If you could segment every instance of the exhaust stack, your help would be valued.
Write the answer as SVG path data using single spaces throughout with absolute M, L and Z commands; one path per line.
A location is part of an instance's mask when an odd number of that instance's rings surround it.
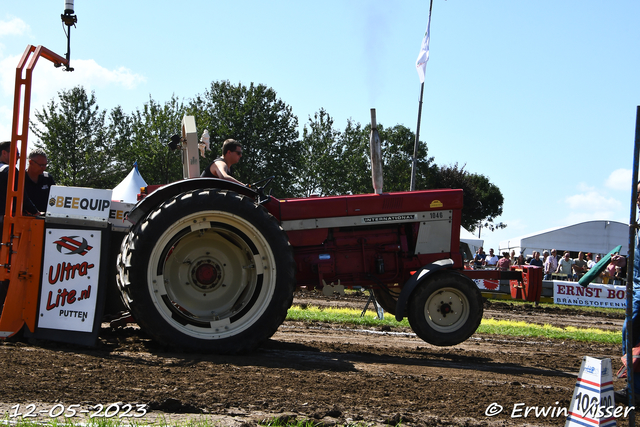
M 376 119 L 376 111 L 373 107 L 371 110 L 371 125 L 370 146 L 372 174 L 372 181 L 375 194 L 382 194 L 383 184 L 383 171 L 382 166 L 381 143 L 377 128 Z

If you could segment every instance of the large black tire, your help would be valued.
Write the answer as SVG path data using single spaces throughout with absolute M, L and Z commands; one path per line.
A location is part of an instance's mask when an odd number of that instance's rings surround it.
M 423 340 L 433 345 L 440 346 L 451 346 L 456 345 L 468 339 L 477 329 L 480 324 L 483 314 L 482 297 L 480 291 L 472 280 L 460 273 L 449 271 L 439 271 L 428 277 L 420 283 L 412 293 L 408 303 L 408 319 L 413 330 Z
M 295 283 L 295 265 L 291 248 L 286 235 L 275 219 L 263 207 L 256 204 L 248 197 L 224 190 L 206 189 L 181 194 L 167 201 L 151 212 L 131 231 L 123 243 L 118 261 L 118 283 L 126 303 L 135 319 L 143 330 L 160 343 L 178 348 L 227 354 L 250 351 L 272 336 L 284 320 L 292 302 Z

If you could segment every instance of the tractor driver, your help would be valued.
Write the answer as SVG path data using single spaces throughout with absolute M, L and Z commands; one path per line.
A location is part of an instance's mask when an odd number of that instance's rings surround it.
M 216 159 L 202 172 L 201 177 L 219 178 L 237 183 L 241 185 L 245 185 L 231 176 L 231 166 L 239 162 L 243 153 L 243 146 L 234 139 L 228 139 L 224 141 L 222 149 L 222 156 Z

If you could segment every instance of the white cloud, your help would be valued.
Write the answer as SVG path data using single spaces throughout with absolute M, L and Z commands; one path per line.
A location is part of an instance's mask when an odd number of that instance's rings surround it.
M 44 58 L 40 58 L 33 72 L 30 119 L 34 119 L 36 110 L 42 110 L 45 105 L 53 99 L 57 98 L 58 92 L 78 86 L 82 86 L 89 92 L 95 89 L 103 88 L 107 90 L 116 87 L 132 90 L 146 82 L 145 76 L 135 73 L 127 68 L 121 67 L 111 71 L 101 66 L 93 60 L 72 59 L 71 66 L 75 68 L 75 72 L 67 72 L 59 68 L 55 68 L 52 63 Z M 16 68 L 22 56 L 8 56 L 0 60 L 0 142 L 10 137 L 14 100 L 15 80 Z M 29 139 L 30 143 L 34 142 L 34 137 L 30 132 Z
M 631 194 L 631 187 L 630 189 L 632 175 L 632 171 L 629 169 L 617 169 L 611 173 L 605 182 L 605 185 L 609 188 L 616 190 L 621 190 L 623 191 L 628 190 Z
M 31 109 L 40 108 L 52 99 L 63 89 L 67 90 L 77 86 L 82 86 L 88 91 L 98 88 L 113 86 L 118 86 L 131 90 L 146 82 L 146 78 L 143 76 L 123 67 L 113 70 L 109 70 L 99 65 L 93 60 L 72 60 L 71 64 L 75 71 L 67 72 L 53 66 L 51 62 L 41 58 L 33 72 L 33 79 Z M 21 57 L 12 56 L 0 60 L 0 85 L 2 96 L 2 103 L 12 109 L 15 81 L 15 70 Z
M 22 35 L 27 34 L 30 30 L 29 25 L 19 18 L 14 17 L 6 21 L 0 21 L 0 37 L 10 35 Z
M 589 212 L 594 212 L 601 211 L 605 212 L 618 210 L 622 205 L 620 201 L 613 197 L 607 197 L 600 192 L 592 189 L 585 192 L 567 197 L 565 201 L 571 209 Z
M 16 68 L 21 57 L 19 56 L 9 56 L 0 60 L 0 93 L 4 96 L 12 96 L 14 91 L 15 84 L 15 80 Z
M 78 80 L 83 83 L 79 83 L 87 88 L 102 87 L 113 84 L 124 87 L 126 89 L 135 89 L 137 86 L 146 82 L 146 77 L 136 73 L 124 67 L 120 67 L 114 70 L 109 70 L 99 65 L 92 59 L 90 60 L 72 60 L 71 65 L 77 70 L 73 72 L 76 75 L 74 80 Z
M 12 115 L 12 109 L 2 105 L 0 105 L 0 141 L 4 141 L 9 140 L 11 135 Z
M 579 182 L 577 186 L 578 191 L 583 192 L 593 191 L 596 188 L 584 182 Z
M 619 198 L 608 196 L 605 191 L 600 191 L 593 189 L 587 191 L 567 197 L 564 202 L 569 206 L 570 211 L 564 213 L 562 222 L 565 224 L 572 224 L 596 220 L 612 220 L 626 222 L 627 206 Z

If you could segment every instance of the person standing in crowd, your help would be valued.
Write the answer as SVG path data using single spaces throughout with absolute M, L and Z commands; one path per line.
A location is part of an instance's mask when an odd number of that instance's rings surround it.
M 510 255 L 509 252 L 503 252 L 503 258 L 499 259 L 496 265 L 498 267 L 495 269 L 503 271 L 508 271 L 510 268 L 511 263 L 510 259 Z
M 631 321 L 632 329 L 632 347 L 636 347 L 640 342 L 640 240 L 640 236 L 636 228 L 633 269 L 633 274 L 632 278 L 633 282 L 632 311 Z M 634 372 L 628 374 L 633 375 L 634 387 L 633 391 L 635 399 L 634 403 L 636 407 L 640 404 L 640 372 Z M 614 399 L 616 403 L 625 404 L 629 404 L 628 387 L 614 392 Z M 625 356 L 627 352 L 632 350 L 627 347 L 627 330 L 629 319 L 627 318 L 623 324 L 622 333 L 622 352 Z M 637 186 L 637 206 L 640 210 L 640 181 Z
M 485 259 L 484 264 L 486 267 L 495 268 L 498 262 L 498 257 L 494 254 L 494 250 L 495 249 L 491 248 L 489 254 Z
M 614 281 L 613 285 L 623 286 L 627 285 L 626 284 L 626 268 L 618 266 L 616 266 L 615 269 Z
M 593 259 L 593 257 L 592 253 L 588 253 L 586 254 L 587 264 L 587 269 L 590 269 L 594 267 L 596 263 Z
M 529 263 L 529 265 L 539 267 L 543 267 L 543 262 L 540 258 L 540 252 L 534 251 L 533 256 L 533 257 Z
M 550 255 L 546 259 L 544 266 L 544 280 L 551 280 L 551 276 L 555 273 L 558 267 L 558 263 L 556 257 L 556 250 L 552 248 Z
M 623 255 L 616 254 L 611 257 L 611 261 L 605 270 L 605 273 L 609 280 L 609 283 L 615 284 L 617 283 L 613 283 L 615 279 L 616 273 L 617 268 L 623 269 L 622 268 L 626 267 L 626 259 Z
M 584 254 L 582 251 L 578 253 L 578 257 L 573 260 L 573 277 L 576 281 L 580 279 L 584 274 L 587 270 L 587 262 L 584 258 Z
M 474 264 L 475 268 L 480 268 L 483 266 L 485 258 L 486 258 L 486 254 L 483 249 L 483 247 L 479 247 L 474 258 Z
M 591 267 L 589 268 L 593 268 L 601 261 L 601 257 L 602 258 L 600 254 L 596 254 L 595 256 L 595 260 L 591 262 Z M 603 280 L 605 275 L 604 271 L 597 276 L 599 277 L 594 278 L 593 283 L 603 283 Z M 589 267 L 589 263 L 588 261 L 588 265 Z
M 565 251 L 562 258 L 559 260 L 558 265 L 556 272 L 561 275 L 566 276 L 568 281 L 571 281 L 573 276 L 572 271 L 573 260 L 571 259 L 568 251 Z
M 46 212 L 51 185 L 55 185 L 55 181 L 46 171 L 48 165 L 47 154 L 40 148 L 30 151 L 26 172 L 24 192 L 31 200 L 39 212 Z

